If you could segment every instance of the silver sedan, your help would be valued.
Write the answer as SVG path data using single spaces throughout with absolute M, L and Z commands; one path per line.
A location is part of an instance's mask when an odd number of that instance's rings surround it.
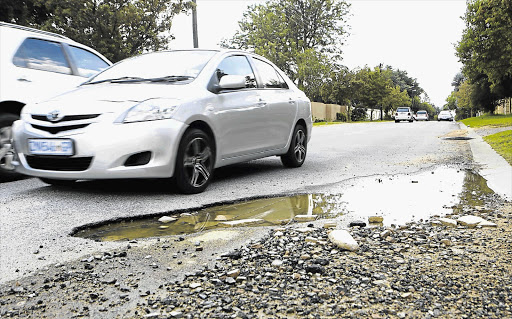
M 184 193 L 201 193 L 212 180 L 214 168 L 270 156 L 278 155 L 286 167 L 300 167 L 304 162 L 312 127 L 310 101 L 281 70 L 261 56 L 240 51 L 224 50 L 185 50 L 149 53 L 122 61 L 92 78 L 74 90 L 38 104 L 29 104 L 22 110 L 21 119 L 13 124 L 14 146 L 17 158 L 14 163 L 20 173 L 41 178 L 44 182 L 55 185 L 68 184 L 80 180 L 126 178 L 173 178 L 178 190 Z

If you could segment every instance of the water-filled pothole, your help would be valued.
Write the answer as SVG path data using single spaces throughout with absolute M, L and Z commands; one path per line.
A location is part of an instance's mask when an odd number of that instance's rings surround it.
M 296 221 L 307 221 L 325 218 L 334 218 L 347 225 L 351 221 L 358 220 L 367 221 L 369 216 L 384 216 L 384 225 L 403 224 L 413 220 L 426 219 L 433 215 L 444 215 L 450 213 L 458 213 L 468 210 L 472 206 L 484 206 L 484 196 L 493 192 L 487 187 L 486 180 L 471 170 L 458 170 L 454 168 L 439 168 L 434 170 L 412 175 L 404 175 L 360 178 L 342 187 L 339 193 L 329 194 L 308 194 L 257 199 L 208 207 L 182 213 L 169 212 L 165 214 L 138 219 L 129 219 L 86 228 L 77 231 L 74 236 L 103 241 L 115 241 L 193 233 L 214 228 L 228 227 L 281 225 Z
M 461 140 L 469 140 L 473 139 L 472 137 L 460 136 L 456 136 L 454 137 L 446 137 L 442 139 L 445 140 L 452 140 L 456 141 Z

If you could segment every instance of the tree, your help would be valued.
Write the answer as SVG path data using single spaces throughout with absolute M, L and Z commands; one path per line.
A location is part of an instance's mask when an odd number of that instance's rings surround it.
M 395 86 L 390 88 L 389 94 L 383 99 L 384 114 L 389 114 L 395 111 L 398 107 L 402 107 L 409 106 L 412 100 L 408 97 L 407 91 L 401 91 L 399 86 Z
M 6 19 L 11 22 L 19 23 L 62 34 L 82 43 L 92 47 L 102 53 L 113 62 L 151 50 L 158 50 L 167 48 L 172 36 L 169 32 L 172 24 L 172 19 L 176 14 L 187 11 L 193 5 L 189 2 L 184 0 L 25 0 L 23 9 L 19 12 L 10 10 Z M 10 2 L 11 0 L 0 0 Z
M 474 107 L 472 99 L 472 85 L 468 81 L 464 81 L 459 87 L 459 90 L 455 94 L 457 101 L 457 116 L 465 118 L 474 116 Z
M 489 93 L 496 94 L 498 98 L 512 95 L 512 46 L 512 1 L 506 0 L 470 0 L 467 4 L 467 9 L 464 18 L 466 25 L 461 41 L 456 46 L 456 53 L 463 65 L 463 74 L 473 84 L 482 89 L 479 94 L 484 94 L 488 89 L 484 87 L 489 83 Z
M 240 30 L 230 39 L 222 42 L 221 46 L 252 51 L 265 57 L 273 62 L 281 69 L 303 90 L 307 84 L 313 84 L 307 79 L 311 74 L 308 63 L 320 64 L 324 65 L 326 60 L 338 61 L 340 57 L 343 38 L 346 33 L 345 19 L 348 14 L 349 4 L 344 0 L 271 0 L 264 4 L 253 5 L 244 13 L 244 17 L 239 23 Z

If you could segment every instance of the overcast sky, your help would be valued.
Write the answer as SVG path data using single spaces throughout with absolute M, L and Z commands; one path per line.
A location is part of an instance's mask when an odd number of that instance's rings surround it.
M 452 90 L 451 81 L 461 67 L 455 55 L 454 44 L 460 40 L 465 23 L 459 18 L 464 15 L 466 4 L 465 0 L 349 0 L 351 16 L 348 22 L 350 32 L 343 50 L 343 64 L 351 68 L 362 67 L 367 65 L 373 68 L 379 64 L 390 65 L 394 68 L 407 71 L 410 76 L 417 79 L 429 96 L 432 103 L 439 107 L 444 104 L 446 98 Z M 197 0 L 199 48 L 217 48 L 222 38 L 231 38 L 238 28 L 238 21 L 242 19 L 243 13 L 250 4 L 266 2 L 263 0 Z M 173 19 L 172 32 L 176 38 L 171 44 L 171 49 L 192 48 L 192 17 L 182 14 Z

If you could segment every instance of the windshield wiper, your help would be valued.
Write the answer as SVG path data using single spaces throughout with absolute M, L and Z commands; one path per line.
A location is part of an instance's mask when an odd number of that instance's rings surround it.
M 193 79 L 195 78 L 191 76 L 186 76 L 182 75 L 178 76 L 174 75 L 170 75 L 170 76 L 159 77 L 155 78 L 144 79 L 144 81 L 153 82 L 174 82 L 183 81 Z
M 145 81 L 146 79 L 140 77 L 126 76 L 124 77 L 116 78 L 112 79 L 108 79 L 91 82 L 83 83 L 86 84 L 97 84 L 106 82 L 115 83 L 130 82 L 134 82 Z

